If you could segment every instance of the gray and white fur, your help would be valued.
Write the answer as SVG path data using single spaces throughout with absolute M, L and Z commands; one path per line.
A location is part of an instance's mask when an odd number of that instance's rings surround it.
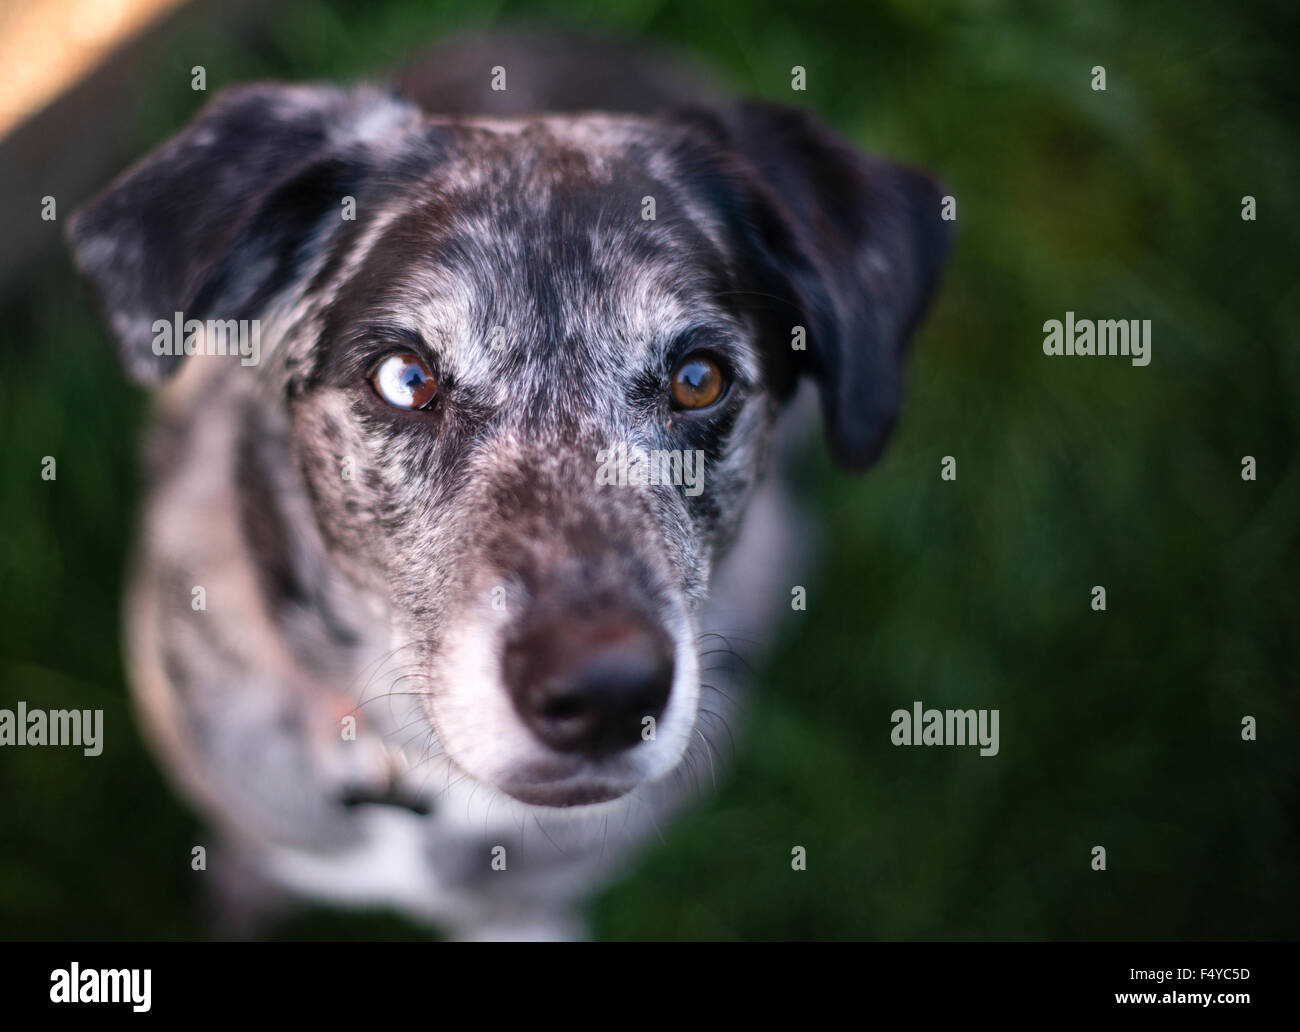
M 788 610 L 803 529 L 781 484 L 782 418 L 802 382 L 816 388 L 831 454 L 848 469 L 866 469 L 879 454 L 899 413 L 905 345 L 933 290 L 948 247 L 938 187 L 927 175 L 859 153 L 802 111 L 721 100 L 677 67 L 638 51 L 592 41 L 500 37 L 457 43 L 416 64 L 393 88 L 255 85 L 222 91 L 189 126 L 80 209 L 68 236 L 132 376 L 155 390 L 144 510 L 127 611 L 130 673 L 141 715 L 169 772 L 220 831 L 230 851 L 213 860 L 231 920 L 259 882 L 342 904 L 392 906 L 459 937 L 552 938 L 582 934 L 575 906 L 694 792 L 714 785 L 728 743 L 742 666 Z M 597 486 L 597 453 L 621 443 L 650 450 L 704 452 L 704 490 L 692 496 L 679 485 Z M 155 353 L 155 322 L 184 318 L 259 321 L 261 361 Z M 438 385 L 429 410 L 398 411 L 375 393 L 368 374 L 394 350 L 419 355 Z M 725 395 L 701 412 L 674 407 L 668 381 L 683 358 L 704 352 L 726 375 Z M 612 725 L 610 685 L 635 687 L 618 719 L 637 728 Z M 505 92 L 489 87 L 496 65 L 507 73 Z M 604 720 L 614 738 L 586 734 Z

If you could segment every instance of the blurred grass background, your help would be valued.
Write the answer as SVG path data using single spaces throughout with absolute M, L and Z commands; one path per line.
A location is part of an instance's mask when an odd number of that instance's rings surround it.
M 936 169 L 959 200 L 958 238 L 941 301 L 916 342 L 903 425 L 883 465 L 862 479 L 839 475 L 819 453 L 808 471 L 809 505 L 825 514 L 823 556 L 808 604 L 747 703 L 736 764 L 718 797 L 665 831 L 662 843 L 590 909 L 600 937 L 746 939 L 1295 938 L 1300 907 L 1296 672 L 1300 578 L 1298 183 L 1293 4 L 907 2 L 786 5 L 764 0 L 282 2 L 265 5 L 254 32 L 231 34 L 199 20 L 143 67 L 130 126 L 139 154 L 181 128 L 205 97 L 189 90 L 189 67 L 205 64 L 209 90 L 255 78 L 339 77 L 383 72 L 425 41 L 471 26 L 536 21 L 654 40 L 692 55 L 742 92 L 812 107 L 859 145 Z M 93 761 L 72 750 L 0 750 L 0 937 L 202 937 L 206 932 L 188 849 L 205 838 L 197 819 L 171 795 L 142 744 L 120 738 L 131 723 L 121 668 L 119 598 L 136 501 L 135 447 L 145 399 L 124 381 L 62 253 L 48 251 L 0 288 L 0 512 L 0 706 L 99 707 L 118 744 Z M 891 746 L 889 713 L 918 699 L 935 706 L 1001 710 L 1001 754 Z M 1041 324 L 1069 310 L 1083 317 L 1152 319 L 1153 362 L 1044 358 Z M 311 910 L 279 927 L 280 937 L 416 937 L 398 917 Z M 793 64 L 808 68 L 808 92 L 789 91 Z M 958 481 L 940 481 L 941 456 L 958 458 Z M 1240 741 L 1244 714 L 1259 720 L 1259 741 Z M 794 844 L 808 848 L 808 871 L 789 870 Z M 58 457 L 58 481 L 40 480 L 42 456 Z M 1240 480 L 1241 456 L 1257 457 L 1258 481 Z M 1108 589 L 1108 612 L 1089 609 L 1094 584 Z M 1108 871 L 1089 869 L 1092 846 L 1108 848 Z M 1240 220 L 1244 194 L 1258 198 L 1258 221 Z M 1107 91 L 1088 87 L 1095 64 L 1106 66 Z

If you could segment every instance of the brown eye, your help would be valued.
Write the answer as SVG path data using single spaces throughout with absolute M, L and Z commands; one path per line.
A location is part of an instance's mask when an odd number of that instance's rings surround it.
M 675 404 L 681 409 L 701 409 L 713 404 L 721 397 L 726 385 L 724 375 L 718 364 L 708 356 L 696 355 L 687 358 L 678 366 L 672 377 L 671 389 Z
M 371 373 L 369 379 L 376 393 L 389 404 L 400 409 L 417 410 L 426 408 L 433 400 L 436 394 L 436 384 L 430 371 L 421 358 L 412 352 L 398 352 L 387 356 L 380 361 Z

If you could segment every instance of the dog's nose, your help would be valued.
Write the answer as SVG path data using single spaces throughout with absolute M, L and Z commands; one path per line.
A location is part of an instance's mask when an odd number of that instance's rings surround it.
M 596 759 L 632 747 L 642 741 L 646 718 L 660 719 L 670 696 L 674 665 L 672 642 L 662 630 L 639 621 L 612 620 L 583 626 L 561 621 L 536 629 L 506 647 L 506 679 L 514 704 L 525 723 L 543 743 L 558 751 L 579 753 Z

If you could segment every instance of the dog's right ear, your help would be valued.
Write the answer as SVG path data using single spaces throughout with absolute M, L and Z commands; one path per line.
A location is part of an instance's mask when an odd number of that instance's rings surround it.
M 830 453 L 843 467 L 861 471 L 876 461 L 891 433 L 901 406 L 906 345 L 933 294 L 948 252 L 951 224 L 941 216 L 944 189 L 926 173 L 860 151 L 801 110 L 760 102 L 745 102 L 725 108 L 681 108 L 673 115 L 740 160 L 740 172 L 721 178 L 719 210 L 728 212 L 759 288 L 756 294 L 783 304 L 769 354 L 781 352 L 785 369 L 807 375 L 818 387 Z M 789 335 L 795 322 L 807 329 L 806 350 L 793 351 Z M 706 182 L 697 165 L 696 182 Z
M 247 317 L 248 307 L 266 300 L 289 279 L 321 220 L 329 215 L 341 221 L 340 205 L 358 176 L 358 150 L 371 138 L 419 120 L 415 107 L 375 89 L 260 85 L 225 90 L 212 100 L 185 130 L 138 163 L 73 215 L 66 233 L 78 268 L 87 279 L 104 312 L 127 370 L 141 383 L 158 383 L 176 371 L 182 357 L 154 354 L 154 321 L 172 321 L 176 312 L 195 319 Z

